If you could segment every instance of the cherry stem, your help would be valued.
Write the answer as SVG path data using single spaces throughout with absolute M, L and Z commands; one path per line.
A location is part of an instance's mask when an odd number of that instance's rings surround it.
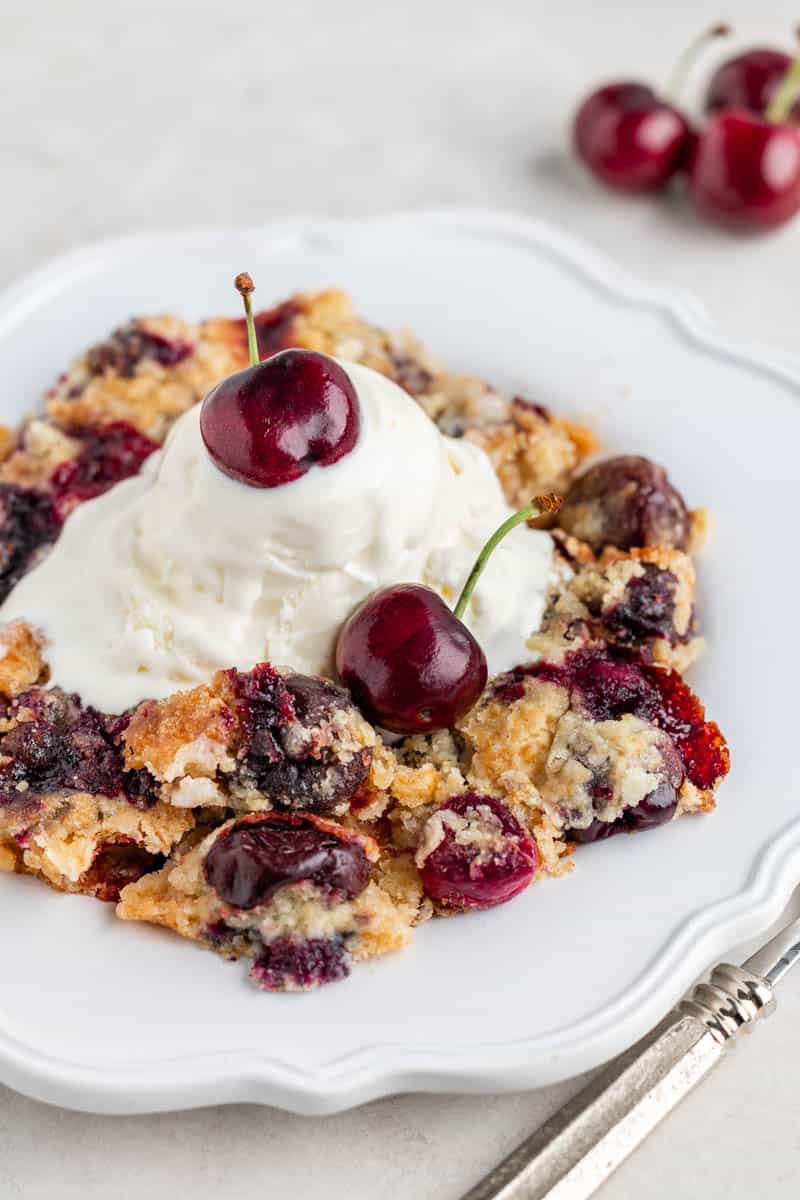
M 796 99 L 800 96 L 800 52 L 788 67 L 782 79 L 764 113 L 764 121 L 771 123 L 781 123 L 787 119 Z
M 242 297 L 244 306 L 249 349 L 250 365 L 255 367 L 260 361 L 256 333 L 253 316 L 251 296 L 255 288 L 252 278 L 248 273 L 242 272 L 235 277 L 234 284 L 236 289 Z
M 673 104 L 677 102 L 684 88 L 690 73 L 700 53 L 710 42 L 718 37 L 729 35 L 732 31 L 730 25 L 723 23 L 718 23 L 699 35 L 688 45 L 675 64 L 666 89 L 666 96 Z
M 479 579 L 483 572 L 491 555 L 503 539 L 517 526 L 534 518 L 558 512 L 563 503 L 562 498 L 554 494 L 534 498 L 530 503 L 513 514 L 499 526 L 482 548 L 468 577 L 453 611 L 456 618 L 460 619 L 463 615 Z

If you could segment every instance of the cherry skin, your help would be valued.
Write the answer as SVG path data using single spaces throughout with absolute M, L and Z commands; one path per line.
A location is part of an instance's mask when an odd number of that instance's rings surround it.
M 693 135 L 689 123 L 679 110 L 656 94 L 649 86 L 636 82 L 617 82 L 605 86 L 591 93 L 579 108 L 573 122 L 573 139 L 576 152 L 596 177 L 611 187 L 626 192 L 652 191 L 662 188 L 683 162 L 691 145 Z
M 747 51 L 724 62 L 714 73 L 710 82 L 706 100 L 706 111 L 711 112 L 734 108 L 760 114 L 764 113 L 791 64 L 791 56 L 779 51 L 763 48 L 758 48 Z M 792 118 L 800 121 L 800 101 L 796 101 L 792 109 Z
M 358 607 L 342 627 L 337 644 L 336 663 L 339 675 L 364 713 L 378 725 L 399 733 L 423 733 L 450 727 L 474 705 L 486 685 L 488 671 L 485 655 L 472 634 L 434 591 L 418 584 L 402 584 L 377 590 Z
M 689 188 L 697 207 L 714 221 L 741 230 L 762 231 L 776 228 L 791 219 L 800 208 L 800 127 L 788 122 L 771 122 L 742 110 L 721 112 L 710 120 L 695 144 L 689 168 Z
M 290 348 L 221 381 L 204 400 L 200 415 L 201 436 L 215 465 L 228 476 L 254 487 L 271 488 L 297 480 L 315 465 L 326 467 L 336 462 L 355 447 L 361 426 L 356 391 L 345 371 L 334 360 L 320 353 Z

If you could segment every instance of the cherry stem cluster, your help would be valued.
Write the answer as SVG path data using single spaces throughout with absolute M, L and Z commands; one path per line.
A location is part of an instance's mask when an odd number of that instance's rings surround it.
M 532 519 L 548 514 L 554 514 L 560 509 L 563 502 L 560 496 L 551 494 L 534 498 L 530 503 L 513 514 L 498 527 L 482 548 L 468 577 L 453 611 L 456 618 L 461 619 L 466 609 L 478 581 L 484 570 L 491 555 L 503 539 L 517 526 Z

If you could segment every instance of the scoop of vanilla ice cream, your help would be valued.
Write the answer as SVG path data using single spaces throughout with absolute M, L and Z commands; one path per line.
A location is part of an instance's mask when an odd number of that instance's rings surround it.
M 365 366 L 342 362 L 357 391 L 362 427 L 355 448 L 332 466 L 314 468 L 294 482 L 270 489 L 253 488 L 227 477 L 213 464 L 202 442 L 197 406 L 178 419 L 163 449 L 150 457 L 141 473 L 74 511 L 49 556 L 17 585 L 0 610 L 2 621 L 23 617 L 44 631 L 52 681 L 106 712 L 120 712 L 146 698 L 158 698 L 208 679 L 216 669 L 237 666 L 245 670 L 264 659 L 305 672 L 331 674 L 338 630 L 352 609 L 375 588 L 396 582 L 424 582 L 453 603 L 485 538 L 511 513 L 485 452 L 470 443 L 444 437 L 404 390 Z M 553 561 L 550 537 L 522 526 L 511 533 L 492 556 L 464 617 L 485 651 L 493 673 L 526 659 L 525 641 L 540 623 Z

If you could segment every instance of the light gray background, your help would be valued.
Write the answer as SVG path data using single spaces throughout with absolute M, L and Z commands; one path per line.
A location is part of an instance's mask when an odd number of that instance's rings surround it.
M 403 4 L 350 0 L 192 0 L 37 0 L 4 0 L 0 43 L 0 285 L 10 281 L 56 252 L 96 237 L 148 228 L 245 223 L 301 212 L 353 215 L 438 203 L 500 206 L 552 219 L 585 237 L 646 278 L 695 292 L 724 326 L 795 354 L 800 224 L 764 239 L 739 239 L 702 225 L 685 203 L 618 199 L 604 193 L 582 174 L 565 152 L 565 128 L 577 97 L 604 75 L 664 79 L 679 48 L 704 25 L 725 16 L 736 23 L 739 42 L 770 41 L 790 46 L 797 4 L 652 2 L 553 0 L 406 0 Z M 148 1118 L 95 1118 L 51 1109 L 0 1089 L 0 1196 L 5 1200 L 127 1200 L 188 1195 L 243 1200 L 275 1196 L 312 1200 L 355 1200 L 385 1194 L 395 1200 L 453 1200 L 576 1088 L 576 1082 L 538 1093 L 478 1098 L 405 1096 L 334 1118 L 308 1121 L 265 1109 L 238 1107 Z M 800 975 L 784 985 L 778 1015 L 737 1051 L 604 1190 L 608 1199 L 743 1196 L 796 1197 L 800 1186 Z M 51 980 L 54 1019 L 58 1020 L 57 980 Z

